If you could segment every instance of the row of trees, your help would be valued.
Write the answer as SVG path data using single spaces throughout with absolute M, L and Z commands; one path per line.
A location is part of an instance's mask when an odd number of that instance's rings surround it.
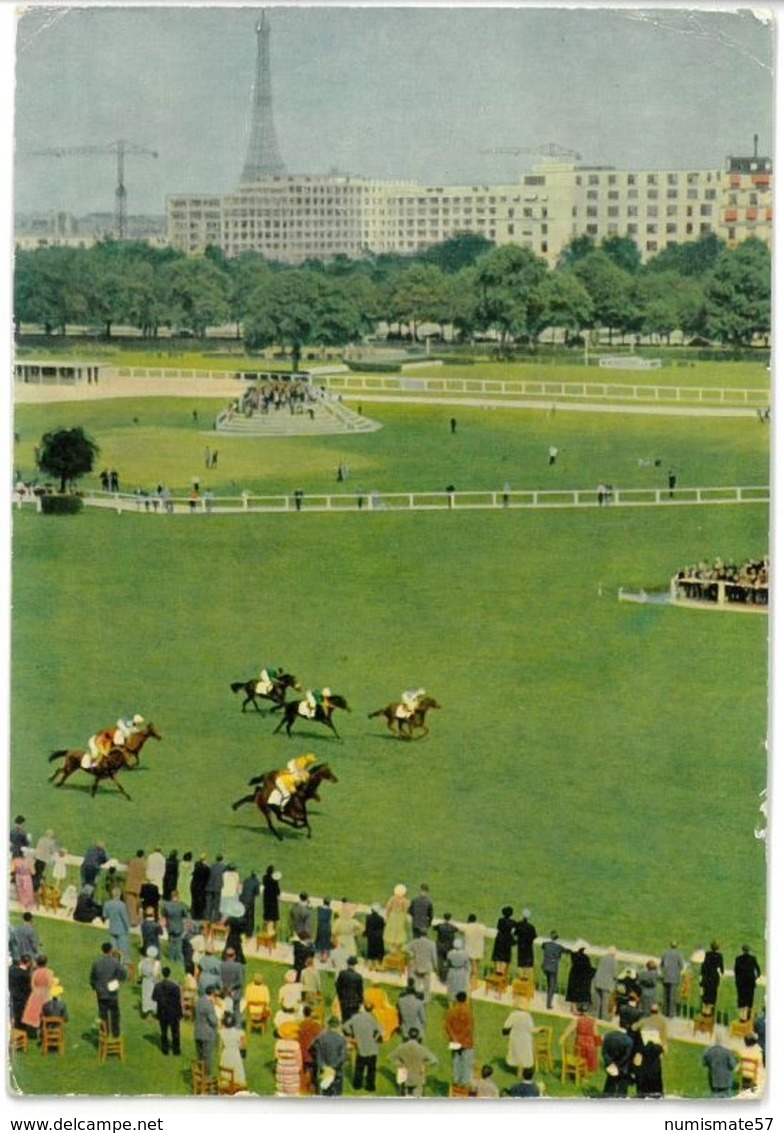
M 16 252 L 14 314 L 17 331 L 26 322 L 64 333 L 68 324 L 96 324 L 108 338 L 116 324 L 131 325 L 153 339 L 162 327 L 184 330 L 200 338 L 210 326 L 233 322 L 249 350 L 275 345 L 298 352 L 304 344 L 343 346 L 371 334 L 381 320 L 415 337 L 422 323 L 435 323 L 465 341 L 491 332 L 504 342 L 536 343 L 548 328 L 563 331 L 568 339 L 600 327 L 611 335 L 655 335 L 667 341 L 674 331 L 739 347 L 771 332 L 771 261 L 768 246 L 753 237 L 731 250 L 713 235 L 669 248 L 643 266 L 636 244 L 624 237 L 610 237 L 597 246 L 590 237 L 577 237 L 565 249 L 555 269 L 528 249 L 513 245 L 496 247 L 481 237 L 465 233 L 416 257 L 375 256 L 352 262 L 345 257 L 293 267 L 271 263 L 252 253 L 230 261 L 215 247 L 196 257 L 139 243 L 106 241 L 88 249 L 48 248 Z

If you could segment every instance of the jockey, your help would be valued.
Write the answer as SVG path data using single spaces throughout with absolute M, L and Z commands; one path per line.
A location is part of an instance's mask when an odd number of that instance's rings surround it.
M 305 698 L 305 702 L 308 713 L 311 719 L 315 716 L 317 708 L 321 706 L 325 712 L 331 707 L 330 699 L 331 695 L 331 691 L 327 686 L 320 691 L 309 689 L 306 693 Z
M 137 713 L 131 717 L 130 716 L 122 717 L 118 720 L 114 731 L 113 742 L 115 746 L 122 747 L 129 741 L 132 736 L 142 731 L 145 723 L 144 717 Z
M 286 769 L 278 773 L 275 781 L 275 785 L 281 795 L 280 810 L 284 811 L 292 795 L 310 779 L 310 773 L 309 769 L 316 761 L 316 756 L 312 754 L 306 754 L 290 760 L 286 765 Z
M 256 692 L 260 694 L 268 694 L 276 684 L 282 672 L 281 668 L 271 667 L 265 667 L 261 669 L 260 676 L 256 685 Z
M 90 737 L 87 746 L 87 751 L 81 762 L 82 767 L 87 770 L 97 768 L 114 745 L 114 739 L 115 729 L 108 728 Z
M 408 719 L 412 716 L 419 706 L 425 694 L 425 688 L 405 690 L 401 696 L 401 702 L 397 714 L 399 719 Z

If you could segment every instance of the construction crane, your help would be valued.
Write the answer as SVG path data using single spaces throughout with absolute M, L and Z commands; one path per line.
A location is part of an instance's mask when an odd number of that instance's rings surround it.
M 121 139 L 104 145 L 67 147 L 58 147 L 29 151 L 27 156 L 45 156 L 54 157 L 103 155 L 109 153 L 116 155 L 117 181 L 115 192 L 115 235 L 118 240 L 126 239 L 127 221 L 127 191 L 125 185 L 125 155 L 145 155 L 157 158 L 158 152 Z
M 500 154 L 520 156 L 525 155 L 533 155 L 547 158 L 551 160 L 556 160 L 564 158 L 571 158 L 577 161 L 582 160 L 582 155 L 575 150 L 564 147 L 553 141 L 537 147 L 499 147 L 481 151 L 485 154 Z

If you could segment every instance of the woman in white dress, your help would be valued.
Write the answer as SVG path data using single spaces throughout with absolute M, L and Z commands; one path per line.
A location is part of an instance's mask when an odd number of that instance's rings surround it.
M 506 1063 L 521 1075 L 523 1070 L 528 1067 L 533 1067 L 535 1062 L 533 1039 L 536 1029 L 531 1015 L 525 1011 L 515 1009 L 509 1014 L 502 1028 L 502 1033 L 508 1036 L 508 1047 L 506 1055 Z
M 161 977 L 161 968 L 157 948 L 151 945 L 147 949 L 144 957 L 139 965 L 139 977 L 141 985 L 141 1014 L 145 1018 L 148 1014 L 157 1015 L 157 1006 L 152 997 L 152 992 L 155 984 Z
M 245 1043 L 245 1035 L 235 1024 L 235 1017 L 230 1011 L 224 1015 L 220 1031 L 220 1058 L 219 1065 L 221 1070 L 233 1070 L 235 1089 L 244 1089 L 246 1085 L 246 1075 L 242 1053 Z

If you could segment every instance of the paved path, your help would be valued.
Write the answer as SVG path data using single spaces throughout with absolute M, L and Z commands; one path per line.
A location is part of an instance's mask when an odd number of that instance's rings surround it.
M 496 409 L 515 409 L 566 412 L 639 414 L 643 415 L 730 418 L 755 418 L 757 410 L 745 407 L 693 406 L 565 400 L 559 401 L 528 398 L 451 395 L 419 395 L 404 391 L 394 394 L 382 394 L 346 391 L 342 397 L 361 403 L 398 403 Z M 14 399 L 17 404 L 29 404 L 145 397 L 210 398 L 225 401 L 242 393 L 243 385 L 228 374 L 226 378 L 166 378 L 109 376 L 98 384 L 58 385 L 46 383 L 14 383 Z

